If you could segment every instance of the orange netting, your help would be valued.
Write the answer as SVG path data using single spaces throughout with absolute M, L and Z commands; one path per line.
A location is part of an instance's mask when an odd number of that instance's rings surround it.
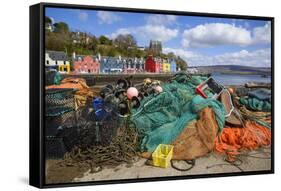
M 88 98 L 89 99 L 91 100 L 94 96 L 94 93 L 89 87 L 86 83 L 86 80 L 82 78 L 73 78 L 69 77 L 62 80 L 60 85 L 54 85 L 46 86 L 46 89 L 58 89 L 56 88 L 63 89 L 69 88 L 74 89 L 76 89 L 75 96 L 74 95 L 75 101 L 75 110 L 79 108 L 81 106 L 85 106 Z
M 62 80 L 60 85 L 51 85 L 46 87 L 46 89 L 59 88 L 71 88 L 80 90 L 85 89 L 89 89 L 89 88 L 86 83 L 86 80 L 82 78 L 66 78 Z
M 226 154 L 230 160 L 235 158 L 235 156 L 239 154 L 241 150 L 254 150 L 258 148 L 263 146 L 267 146 L 271 144 L 271 130 L 252 121 L 246 121 L 245 126 L 246 127 L 242 128 L 225 127 L 220 135 L 216 138 L 215 143 L 214 150 L 217 152 Z

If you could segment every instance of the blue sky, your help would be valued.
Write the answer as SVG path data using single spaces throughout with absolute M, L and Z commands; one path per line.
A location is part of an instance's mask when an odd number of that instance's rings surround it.
M 105 35 L 111 38 L 115 38 L 119 34 L 132 34 L 136 39 L 139 46 L 148 46 L 150 40 L 161 40 L 164 52 L 173 52 L 186 60 L 191 66 L 202 65 L 216 65 L 229 64 L 253 66 L 266 67 L 270 67 L 271 63 L 270 57 L 271 53 L 271 23 L 266 21 L 231 19 L 204 17 L 166 15 L 139 13 L 115 12 L 57 8 L 46 8 L 46 16 L 50 17 L 55 22 L 66 22 L 72 31 L 80 31 L 90 33 L 96 36 Z

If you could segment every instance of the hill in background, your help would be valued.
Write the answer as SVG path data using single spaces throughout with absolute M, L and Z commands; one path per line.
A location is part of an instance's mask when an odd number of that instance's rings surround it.
M 188 67 L 191 68 L 197 68 L 197 70 L 201 73 L 215 73 L 232 74 L 248 74 L 267 75 L 271 75 L 271 68 L 269 67 L 255 67 L 236 65 L 215 65 L 211 66 L 206 66 Z

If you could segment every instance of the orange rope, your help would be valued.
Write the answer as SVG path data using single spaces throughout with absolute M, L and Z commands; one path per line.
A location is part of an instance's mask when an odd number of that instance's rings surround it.
M 227 155 L 230 160 L 234 159 L 236 155 L 237 155 L 243 150 L 254 150 L 258 148 L 263 146 L 267 146 L 271 144 L 271 130 L 268 128 L 262 126 L 252 121 L 247 121 L 244 128 L 225 127 L 220 135 L 216 138 L 215 143 L 214 150 L 219 153 L 223 153 Z

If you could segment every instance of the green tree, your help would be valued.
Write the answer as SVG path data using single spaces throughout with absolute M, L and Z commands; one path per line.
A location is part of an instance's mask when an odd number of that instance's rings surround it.
M 112 41 L 108 38 L 105 36 L 103 35 L 99 37 L 99 43 L 103 45 L 112 45 Z
M 188 65 L 186 61 L 184 60 L 179 56 L 178 56 L 176 60 L 176 64 L 178 68 L 179 67 L 182 71 L 186 71 L 188 67 Z
M 95 54 L 99 53 L 98 52 L 97 49 L 99 41 L 98 40 L 95 36 L 91 36 L 93 37 L 90 37 L 89 44 L 88 42 L 87 48 L 93 52 Z
M 45 24 L 52 24 L 52 21 L 49 17 L 45 16 Z
M 58 22 L 60 23 L 55 23 L 54 26 L 55 27 L 54 32 L 59 33 L 69 33 L 69 28 L 67 24 L 63 22 Z
M 137 43 L 134 37 L 130 34 L 126 34 L 126 35 L 121 34 L 117 36 L 114 41 L 114 44 L 120 48 L 124 50 L 129 50 L 127 49 L 132 48 L 137 47 Z
M 71 47 L 74 46 L 72 42 L 72 41 L 71 37 L 69 33 L 65 33 L 51 32 L 47 32 L 45 38 L 45 43 L 46 49 L 51 50 L 62 51 L 66 51 L 68 52 Z
M 169 52 L 166 56 L 167 58 L 172 59 L 176 59 L 177 57 L 173 52 Z
M 113 57 L 115 57 L 119 55 L 118 51 L 114 48 L 112 47 L 111 46 L 108 50 L 107 55 Z

